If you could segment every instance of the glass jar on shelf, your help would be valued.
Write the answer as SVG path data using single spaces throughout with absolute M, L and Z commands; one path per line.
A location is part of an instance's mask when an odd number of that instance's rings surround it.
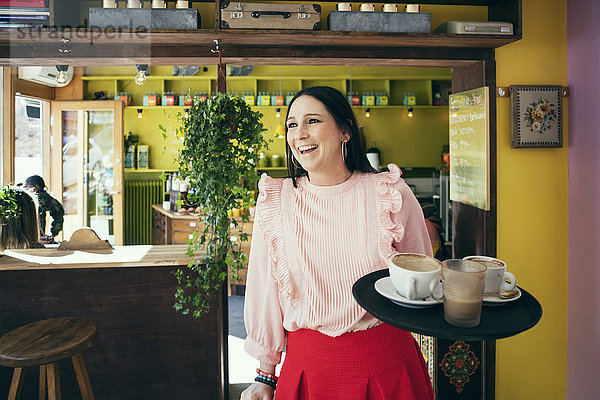
M 186 92 L 182 92 L 179 97 L 179 101 L 180 105 L 185 106 L 192 106 L 193 104 L 193 99 L 190 91 Z

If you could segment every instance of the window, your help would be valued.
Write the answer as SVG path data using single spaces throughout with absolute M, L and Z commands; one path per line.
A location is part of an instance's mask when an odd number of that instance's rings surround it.
M 44 177 L 44 127 L 43 118 L 45 105 L 43 101 L 18 95 L 15 98 L 15 155 L 14 159 L 15 183 L 20 183 L 24 182 L 26 178 L 32 175 L 39 175 Z

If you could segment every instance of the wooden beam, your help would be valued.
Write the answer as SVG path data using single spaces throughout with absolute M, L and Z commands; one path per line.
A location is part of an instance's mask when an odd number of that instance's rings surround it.
M 493 50 L 485 48 L 459 48 L 381 47 L 362 47 L 296 46 L 292 48 L 284 46 L 262 46 L 224 45 L 222 55 L 223 63 L 253 65 L 317 65 L 442 66 L 470 65 L 483 58 L 487 58 Z M 207 46 L 202 45 L 176 46 L 157 45 L 147 46 L 143 45 L 103 46 L 75 47 L 69 55 L 57 56 L 55 45 L 22 46 L 12 50 L 8 56 L 5 48 L 0 47 L 0 63 L 7 63 L 11 65 L 48 65 L 65 64 L 77 66 L 108 65 L 133 65 L 137 64 L 164 65 L 186 65 L 190 64 L 209 65 L 217 65 L 219 59 L 218 55 L 210 51 L 215 48 L 213 44 Z
M 97 47 L 108 46 L 114 49 L 129 45 L 167 45 L 177 48 L 194 44 L 207 46 L 212 44 L 214 40 L 221 40 L 224 46 L 238 45 L 249 46 L 285 46 L 291 49 L 297 46 L 327 46 L 331 47 L 346 46 L 369 47 L 373 46 L 396 47 L 457 47 L 466 48 L 473 47 L 496 48 L 513 42 L 520 39 L 514 35 L 470 35 L 435 33 L 394 33 L 372 32 L 348 32 L 323 30 L 315 31 L 311 30 L 227 29 L 165 30 L 142 31 L 136 30 L 89 29 L 85 28 L 64 29 L 48 28 L 8 28 L 0 31 L 0 44 L 15 49 L 24 45 L 52 45 L 56 54 L 65 46 L 74 49 L 78 47 Z M 61 39 L 68 39 L 68 43 L 64 46 Z
M 32 97 L 51 101 L 55 99 L 55 88 L 49 86 L 43 85 L 17 78 L 15 85 L 15 93 L 18 93 L 24 96 Z
M 14 145 L 15 140 L 14 125 L 15 103 L 15 92 L 16 68 L 3 68 L 3 77 L 2 81 L 3 87 L 3 112 L 2 116 L 3 124 L 3 155 L 2 160 L 3 166 L 2 173 L 3 171 L 2 181 L 3 185 L 14 183 L 14 161 L 15 149 Z

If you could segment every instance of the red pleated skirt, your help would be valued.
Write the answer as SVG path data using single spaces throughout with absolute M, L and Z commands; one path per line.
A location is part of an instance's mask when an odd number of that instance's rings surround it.
M 374 328 L 362 331 L 347 333 L 337 337 L 331 337 L 314 330 L 302 329 L 288 333 L 286 353 L 275 394 L 275 400 L 434 400 L 433 391 L 423 356 L 411 334 L 384 323 Z

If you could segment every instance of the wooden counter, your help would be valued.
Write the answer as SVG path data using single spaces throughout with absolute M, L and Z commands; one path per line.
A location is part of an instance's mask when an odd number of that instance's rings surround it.
M 62 251 L 50 249 L 7 251 L 0 259 L 0 336 L 19 326 L 38 320 L 62 316 L 86 317 L 95 322 L 99 329 L 98 342 L 84 353 L 92 386 L 97 399 L 223 399 L 227 368 L 226 361 L 227 314 L 223 291 L 213 298 L 211 311 L 200 320 L 178 314 L 173 308 L 176 280 L 172 273 L 180 266 L 187 265 L 190 259 L 185 253 L 187 245 L 172 246 L 123 246 L 107 252 Z M 65 361 L 61 373 L 63 399 L 80 398 L 77 383 L 70 364 Z M 22 398 L 37 398 L 38 372 L 30 368 L 26 374 Z M 12 372 L 10 368 L 0 367 L 0 398 L 8 393 Z
M 145 267 L 156 266 L 176 266 L 187 265 L 192 258 L 186 255 L 187 245 L 156 246 L 150 245 L 139 245 L 137 246 L 117 246 L 112 250 L 74 251 L 67 251 L 47 248 L 41 249 L 6 250 L 4 256 L 0 256 L 0 271 L 15 270 L 48 269 L 97 268 Z

